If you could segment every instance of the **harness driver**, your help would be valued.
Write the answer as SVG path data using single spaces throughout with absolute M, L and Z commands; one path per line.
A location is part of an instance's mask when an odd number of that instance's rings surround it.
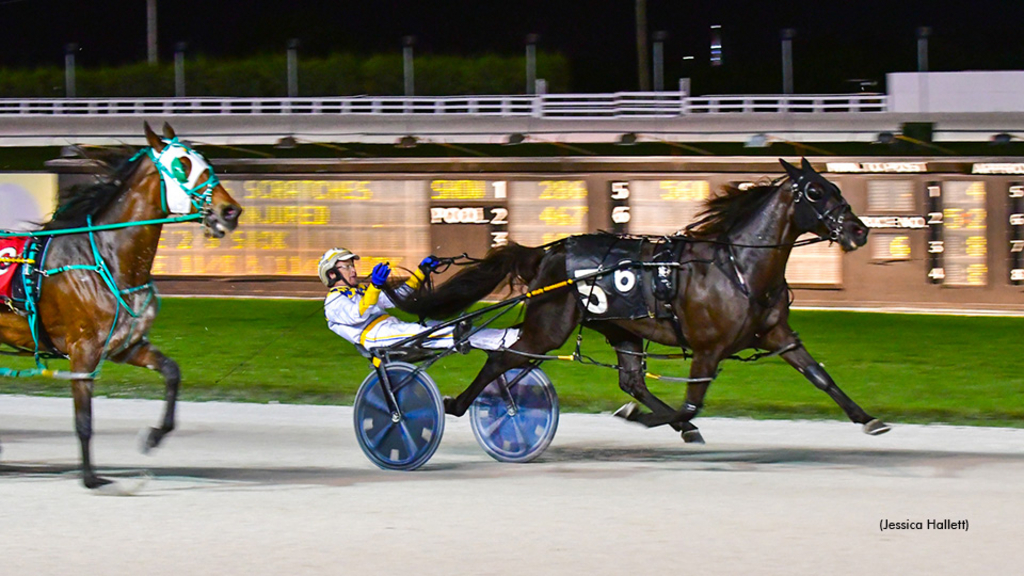
M 385 292 L 381 292 L 391 271 L 388 263 L 379 263 L 373 268 L 368 286 L 358 285 L 355 263 L 360 257 L 346 248 L 337 247 L 326 251 L 319 262 L 318 271 L 321 282 L 330 289 L 325 299 L 325 314 L 329 328 L 347 341 L 368 349 L 389 345 L 429 330 L 435 322 L 424 324 L 403 321 L 387 314 L 387 310 L 396 307 Z M 509 347 L 519 338 L 519 330 L 515 328 L 501 329 L 486 328 L 474 331 L 467 336 L 470 347 L 486 350 L 496 350 Z M 429 256 L 423 259 L 406 283 L 396 290 L 403 296 L 415 291 L 440 262 L 435 257 Z M 454 326 L 433 331 L 419 345 L 426 348 L 451 348 L 464 339 L 456 338 Z

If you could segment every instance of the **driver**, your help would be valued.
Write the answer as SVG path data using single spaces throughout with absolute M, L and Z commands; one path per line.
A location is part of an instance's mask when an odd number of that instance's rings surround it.
M 360 345 L 367 349 L 393 344 L 430 329 L 430 324 L 426 325 L 403 321 L 386 313 L 394 304 L 382 290 L 390 273 L 389 263 L 378 263 L 372 270 L 369 287 L 358 285 L 355 263 L 360 257 L 347 249 L 339 247 L 327 250 L 319 261 L 318 270 L 319 276 L 324 285 L 330 288 L 324 304 L 328 327 L 350 343 Z M 496 350 L 511 346 L 519 337 L 519 329 L 480 329 L 467 336 L 470 347 L 486 350 Z M 439 263 L 437 258 L 430 256 L 424 258 L 405 284 L 397 289 L 398 294 L 409 294 L 417 288 Z M 434 331 L 418 345 L 427 348 L 449 348 L 455 346 L 454 326 Z

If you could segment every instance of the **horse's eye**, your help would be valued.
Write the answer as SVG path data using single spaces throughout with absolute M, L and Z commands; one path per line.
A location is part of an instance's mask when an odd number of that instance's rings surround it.
M 806 194 L 809 200 L 816 202 L 821 200 L 824 196 L 824 189 L 820 185 L 816 184 L 810 184 L 806 190 Z

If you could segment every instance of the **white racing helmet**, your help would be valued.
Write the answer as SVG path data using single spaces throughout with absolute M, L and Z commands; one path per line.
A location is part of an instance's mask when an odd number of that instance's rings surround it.
M 320 279 L 325 286 L 330 286 L 330 281 L 327 275 L 328 271 L 334 268 L 339 261 L 358 260 L 359 256 L 345 248 L 337 247 L 327 250 L 321 258 L 318 264 L 318 274 Z

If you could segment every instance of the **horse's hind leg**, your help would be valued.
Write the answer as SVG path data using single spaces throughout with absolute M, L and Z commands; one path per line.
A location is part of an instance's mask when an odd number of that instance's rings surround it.
M 668 413 L 658 413 L 642 414 L 633 418 L 638 422 L 649 427 L 671 424 L 684 427 L 698 414 L 702 407 L 704 397 L 715 375 L 721 358 L 720 354 L 707 351 L 695 351 L 690 370 L 690 381 L 687 385 L 686 401 L 679 409 Z
M 579 315 L 571 295 L 567 291 L 562 293 L 548 296 L 542 301 L 532 302 L 527 308 L 519 339 L 510 349 L 517 351 L 534 354 L 544 354 L 564 344 L 579 321 Z M 490 354 L 487 362 L 468 388 L 455 398 L 446 397 L 444 401 L 446 413 L 456 416 L 462 416 L 487 385 L 507 370 L 527 364 L 530 359 L 524 356 L 508 352 L 495 352 Z
M 180 370 L 178 364 L 173 360 L 166 356 L 146 340 L 142 341 L 112 359 L 117 362 L 145 368 L 159 372 L 163 376 L 165 383 L 165 411 L 159 427 L 150 429 L 140 448 L 145 453 L 158 446 L 164 437 L 175 429 L 175 411 L 180 382 Z
M 883 422 L 869 415 L 837 386 L 821 364 L 816 361 L 803 346 L 795 334 L 788 327 L 784 329 L 779 328 L 769 334 L 764 345 L 765 350 L 780 349 L 793 345 L 797 345 L 794 349 L 782 354 L 782 358 L 797 370 L 816 387 L 830 396 L 843 410 L 850 420 L 863 426 L 863 431 L 870 435 L 878 435 L 889 431 L 890 427 Z
M 674 414 L 674 410 L 659 398 L 649 391 L 646 384 L 643 363 L 641 359 L 643 340 L 635 335 L 611 325 L 603 324 L 588 325 L 587 326 L 594 329 L 605 336 L 616 351 L 619 368 L 619 386 L 625 392 L 648 408 L 654 413 L 664 415 Z M 686 443 L 705 443 L 697 427 L 687 420 L 686 422 L 669 422 L 672 428 L 680 432 Z M 617 410 L 614 415 L 630 421 L 638 421 L 642 416 L 636 404 L 630 403 Z

